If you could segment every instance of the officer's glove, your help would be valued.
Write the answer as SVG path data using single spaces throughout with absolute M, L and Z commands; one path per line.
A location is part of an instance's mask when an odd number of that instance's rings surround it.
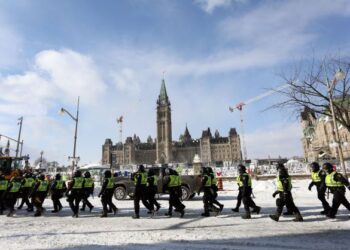
M 98 196 L 99 199 L 101 197 L 101 193 L 99 193 Z
M 309 185 L 308 190 L 311 191 L 312 187 L 312 185 Z
M 275 198 L 278 193 L 279 192 L 274 192 L 272 195 L 273 198 Z
M 348 187 L 347 185 L 348 190 L 350 190 L 350 184 Z

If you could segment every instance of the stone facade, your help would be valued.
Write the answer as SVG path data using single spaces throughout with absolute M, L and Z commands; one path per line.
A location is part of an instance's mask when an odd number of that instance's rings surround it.
M 211 133 L 210 128 L 203 131 L 201 139 L 192 139 L 187 124 L 183 135 L 181 135 L 179 141 L 172 141 L 172 134 L 171 111 L 171 104 L 167 94 L 164 80 L 162 80 L 161 89 L 157 102 L 157 137 L 154 141 L 150 136 L 146 142 L 141 142 L 139 138 L 135 135 L 126 139 L 125 143 L 118 143 L 114 146 L 111 140 L 107 138 L 102 146 L 102 164 L 110 164 L 114 166 L 129 164 L 140 164 L 169 163 L 173 162 L 178 163 L 192 163 L 195 154 L 199 155 L 203 163 L 221 162 L 225 161 L 234 162 L 242 161 L 240 138 L 235 128 L 230 129 L 228 137 L 221 137 L 218 131 L 216 131 L 214 137 Z
M 310 109 L 306 108 L 301 114 L 301 124 L 303 131 L 303 136 L 302 140 L 305 159 L 309 162 L 316 161 L 324 159 L 333 159 L 337 158 L 336 147 L 332 146 L 334 142 L 333 135 L 332 136 L 333 123 L 330 117 L 322 117 L 318 118 Z M 347 129 L 341 126 L 338 126 L 339 136 L 340 134 L 340 140 L 342 144 L 342 149 L 345 160 L 350 158 L 350 148 L 348 144 L 350 138 L 350 134 Z

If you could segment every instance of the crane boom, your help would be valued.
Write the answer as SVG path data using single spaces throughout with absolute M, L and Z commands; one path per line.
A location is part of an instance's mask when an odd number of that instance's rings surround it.
M 260 100 L 288 87 L 289 86 L 288 84 L 284 84 L 259 95 L 249 99 L 247 101 L 238 103 L 233 107 L 229 107 L 229 111 L 234 112 L 236 109 L 240 111 L 240 121 L 241 125 L 242 143 L 243 154 L 244 160 L 247 160 L 247 152 L 245 140 L 244 129 L 244 124 L 243 107 L 248 104 L 253 103 L 256 101 Z
M 229 107 L 229 110 L 232 112 L 237 109 L 240 110 L 246 105 L 262 99 L 276 93 L 277 92 L 286 88 L 290 85 L 286 84 L 285 84 L 280 86 L 279 86 L 264 93 L 249 99 L 246 101 L 238 103 L 235 107 Z

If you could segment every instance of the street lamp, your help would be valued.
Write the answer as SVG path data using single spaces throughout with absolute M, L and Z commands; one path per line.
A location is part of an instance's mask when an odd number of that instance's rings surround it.
M 330 85 L 330 82 L 327 77 L 327 85 L 329 97 L 330 107 L 330 109 L 332 117 L 333 127 L 332 132 L 334 140 L 335 140 L 333 144 L 337 149 L 337 151 L 339 158 L 342 170 L 345 176 L 347 176 L 345 164 L 342 150 L 341 146 L 339 133 L 337 124 L 335 116 L 333 100 L 333 94 L 336 82 L 341 81 L 345 79 L 345 75 L 343 71 L 340 69 L 338 69 L 335 74 L 334 77 Z
M 73 152 L 73 156 L 67 158 L 72 159 L 72 177 L 73 175 L 77 160 L 80 158 L 78 157 L 76 157 L 76 149 L 77 133 L 79 117 L 79 102 L 80 98 L 78 96 L 77 107 L 76 117 L 73 116 L 70 112 L 63 108 L 60 109 L 59 114 L 62 115 L 65 113 L 69 115 L 75 122 L 75 130 L 74 141 Z

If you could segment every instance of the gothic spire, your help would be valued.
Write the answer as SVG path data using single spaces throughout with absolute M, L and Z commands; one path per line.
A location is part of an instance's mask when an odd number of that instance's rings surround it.
M 167 91 L 166 90 L 165 81 L 163 77 L 162 81 L 161 88 L 159 96 L 159 101 L 161 102 L 168 101 Z

